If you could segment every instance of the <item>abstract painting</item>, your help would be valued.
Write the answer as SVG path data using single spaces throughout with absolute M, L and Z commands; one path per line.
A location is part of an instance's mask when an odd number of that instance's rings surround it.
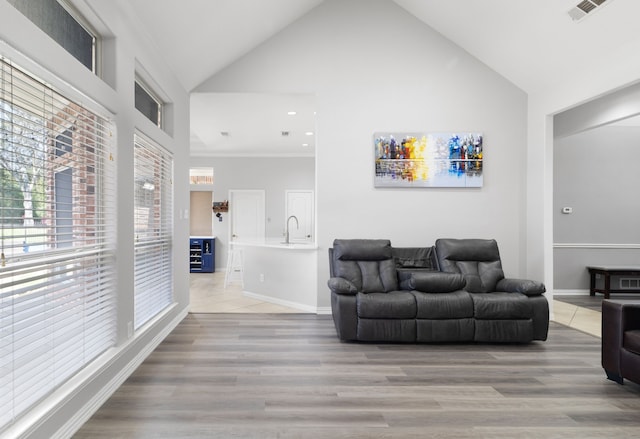
M 454 133 L 423 133 L 378 132 L 373 135 L 375 159 L 375 168 L 374 187 L 483 187 L 483 134 L 468 132 Z

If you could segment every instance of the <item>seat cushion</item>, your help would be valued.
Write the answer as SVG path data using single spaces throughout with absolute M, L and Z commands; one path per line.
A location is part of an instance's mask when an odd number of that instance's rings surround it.
M 366 294 L 362 293 L 357 293 L 357 313 L 359 318 L 384 319 L 410 319 L 416 317 L 416 301 L 414 296 L 410 292 L 402 291 L 394 291 L 386 293 L 370 293 Z
M 623 343 L 623 347 L 628 350 L 636 354 L 640 355 L 640 330 L 629 330 L 624 332 Z
M 471 318 L 474 314 L 474 306 L 469 292 L 464 291 L 457 291 L 449 293 L 433 294 L 413 291 L 417 306 L 417 319 L 448 319 Z
M 518 293 L 501 293 L 496 292 L 492 293 L 470 293 L 474 306 L 474 315 L 476 319 L 498 320 L 505 319 L 513 320 L 518 319 L 529 319 L 533 317 L 533 307 L 525 295 Z

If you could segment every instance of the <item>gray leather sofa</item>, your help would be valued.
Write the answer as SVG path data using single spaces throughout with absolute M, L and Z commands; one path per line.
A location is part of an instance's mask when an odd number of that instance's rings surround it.
M 405 342 L 527 342 L 547 339 L 549 313 L 544 284 L 535 281 L 505 278 L 496 241 L 476 239 L 438 239 L 433 247 L 415 248 L 393 248 L 389 240 L 363 239 L 336 239 L 329 250 L 331 303 L 334 322 L 339 339 L 348 341 Z

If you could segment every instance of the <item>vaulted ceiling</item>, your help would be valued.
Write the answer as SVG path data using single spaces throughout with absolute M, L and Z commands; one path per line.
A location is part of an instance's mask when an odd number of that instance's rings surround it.
M 539 92 L 576 77 L 588 76 L 593 63 L 610 63 L 613 70 L 620 56 L 638 56 L 640 49 L 640 26 L 636 23 L 640 13 L 640 0 L 609 0 L 581 20 L 575 22 L 568 14 L 581 0 L 403 0 L 390 0 L 483 62 L 527 93 Z M 144 31 L 154 40 L 185 89 L 190 90 L 249 52 L 325 1 L 342 1 L 332 0 L 129 0 Z

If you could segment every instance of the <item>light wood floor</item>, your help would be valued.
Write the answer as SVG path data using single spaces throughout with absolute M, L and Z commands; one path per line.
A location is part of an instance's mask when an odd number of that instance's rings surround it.
M 306 314 L 190 314 L 74 437 L 81 438 L 256 438 L 267 439 L 308 438 L 510 438 L 628 438 L 640 436 L 640 386 L 627 381 L 623 387 L 606 379 L 600 364 L 600 339 L 586 333 L 552 322 L 548 341 L 519 345 L 454 344 L 434 345 L 410 345 L 341 343 L 336 336 L 331 317 Z

